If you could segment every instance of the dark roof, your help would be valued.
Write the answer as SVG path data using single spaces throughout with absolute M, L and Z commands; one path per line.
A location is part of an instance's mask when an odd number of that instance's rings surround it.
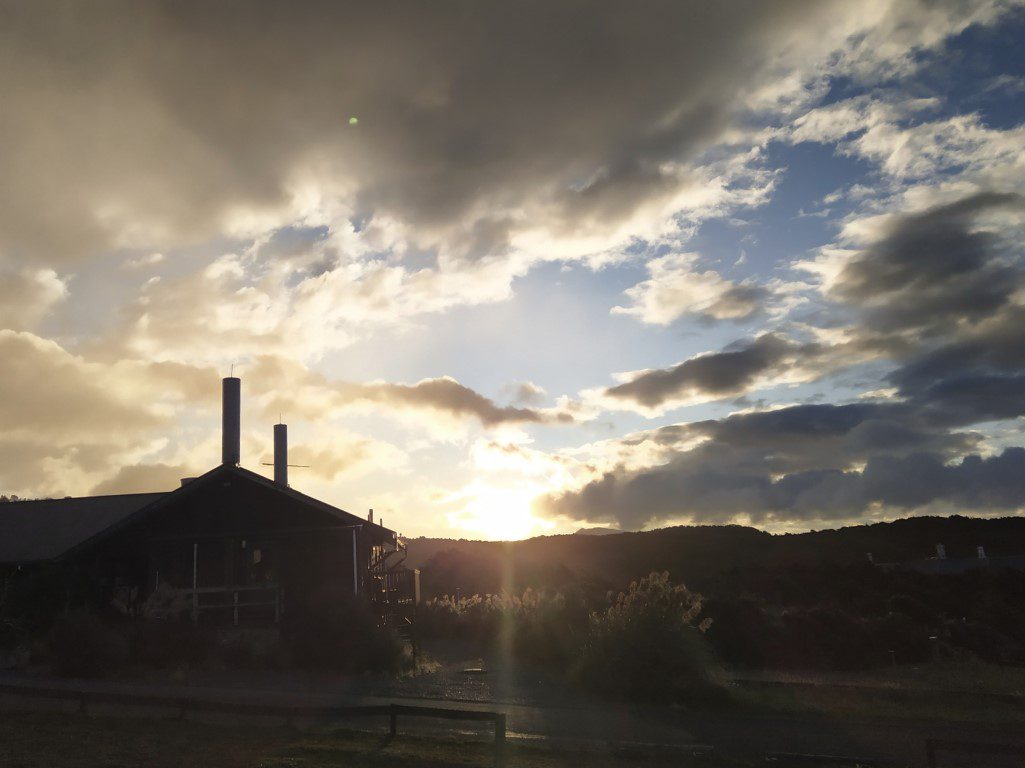
M 50 560 L 58 557 L 74 546 L 95 536 L 169 493 L 150 493 L 6 502 L 0 503 L 0 563 L 23 563 Z
M 378 524 L 369 522 L 366 518 L 353 514 L 295 490 L 290 487 L 282 487 L 272 480 L 257 473 L 235 466 L 223 465 L 208 473 L 210 474 L 219 470 L 227 471 L 255 482 L 278 492 L 289 496 L 301 502 L 331 514 L 347 525 L 360 525 L 368 532 L 380 538 L 394 542 L 397 537 L 397 533 Z
M 397 537 L 395 532 L 288 487 L 281 486 L 260 474 L 232 465 L 219 465 L 175 490 L 162 496 L 156 503 L 139 510 L 137 515 L 118 521 L 96 538 L 103 538 L 120 530 L 143 517 L 158 513 L 162 509 L 178 501 L 227 476 L 232 476 L 255 484 L 331 515 L 337 519 L 344 525 L 358 525 L 371 536 L 383 542 L 396 543 Z
M 192 494 L 226 473 L 262 486 L 332 515 L 345 525 L 359 525 L 372 536 L 384 542 L 396 543 L 395 532 L 290 488 L 280 486 L 264 476 L 236 466 L 220 465 L 171 492 L 8 502 L 0 503 L 0 563 L 25 563 L 57 559 L 75 549 L 84 549 L 144 517 L 155 513 L 181 498 Z

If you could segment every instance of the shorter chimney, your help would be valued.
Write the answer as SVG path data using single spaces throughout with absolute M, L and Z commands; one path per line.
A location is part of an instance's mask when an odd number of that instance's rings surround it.
M 288 487 L 287 425 L 281 423 L 274 425 L 274 482 L 279 485 L 284 487 Z
M 944 544 L 936 544 L 936 555 L 937 559 L 941 559 L 942 560 L 946 559 L 946 552 Z

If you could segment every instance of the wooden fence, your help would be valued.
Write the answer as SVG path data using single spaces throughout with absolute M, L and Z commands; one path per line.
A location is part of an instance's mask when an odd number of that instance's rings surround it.
M 398 717 L 418 717 L 494 723 L 495 765 L 504 765 L 506 726 L 506 714 L 499 712 L 393 704 L 362 706 L 346 706 L 299 704 L 268 704 L 218 701 L 193 697 L 165 696 L 131 693 L 31 686 L 12 684 L 0 684 L 0 694 L 4 694 L 78 702 L 80 713 L 88 714 L 89 704 L 106 704 L 154 707 L 175 710 L 179 719 L 185 719 L 189 712 L 207 712 L 248 716 L 283 717 L 287 724 L 293 724 L 297 718 L 316 718 L 389 717 L 390 736 L 396 736 Z

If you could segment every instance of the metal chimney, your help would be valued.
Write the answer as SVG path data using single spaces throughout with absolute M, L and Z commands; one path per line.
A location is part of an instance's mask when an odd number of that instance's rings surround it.
M 236 377 L 225 377 L 222 384 L 222 463 L 228 465 L 238 465 L 240 461 L 241 392 L 241 380 Z
M 287 424 L 274 424 L 274 482 L 279 485 L 288 487 Z

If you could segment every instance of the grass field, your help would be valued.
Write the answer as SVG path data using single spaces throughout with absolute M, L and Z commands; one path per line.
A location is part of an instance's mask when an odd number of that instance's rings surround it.
M 492 744 L 484 741 L 429 738 L 401 735 L 391 740 L 376 734 L 343 730 L 289 731 L 282 727 L 227 726 L 143 718 L 92 718 L 81 715 L 5 713 L 0 720 L 0 764 L 6 768 L 261 768 L 371 768 L 401 765 L 405 768 L 446 768 L 458 766 L 494 766 L 495 760 Z M 764 760 L 749 763 L 675 754 L 638 753 L 631 755 L 539 747 L 510 743 L 506 747 L 507 768 L 609 768 L 613 766 L 740 768 L 765 764 Z M 776 768 L 789 768 L 786 762 L 774 762 Z

